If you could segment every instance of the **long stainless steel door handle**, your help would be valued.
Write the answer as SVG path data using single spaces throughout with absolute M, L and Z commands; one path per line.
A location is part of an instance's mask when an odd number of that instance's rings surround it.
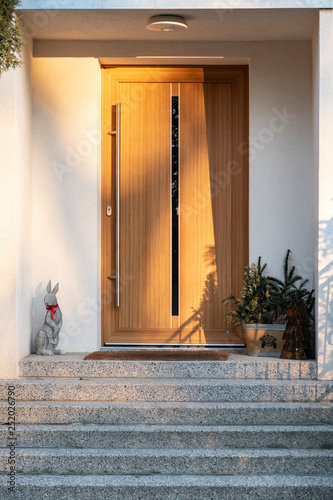
M 116 183 L 116 307 L 120 307 L 120 179 L 121 157 L 121 150 L 120 152 L 121 144 L 121 103 L 117 103 L 117 160 Z

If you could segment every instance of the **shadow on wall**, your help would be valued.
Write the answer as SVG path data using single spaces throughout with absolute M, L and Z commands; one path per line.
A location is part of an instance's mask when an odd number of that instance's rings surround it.
M 200 331 L 210 327 L 211 316 L 214 311 L 214 302 L 216 302 L 217 292 L 217 275 L 216 271 L 212 271 L 207 274 L 198 309 L 197 308 L 192 307 L 193 314 L 184 321 L 176 332 L 175 332 L 169 337 L 167 341 L 170 342 L 177 340 L 180 333 L 182 334 L 179 341 L 183 342 L 194 343 L 201 342 L 214 343 L 214 338 L 210 341 L 209 332 L 205 331 L 206 332 Z M 199 341 L 196 335 L 199 334 Z M 194 336 L 194 340 L 192 340 L 192 336 Z
M 205 283 L 200 301 L 200 305 L 198 309 L 192 308 L 194 313 L 194 319 L 197 323 L 197 328 L 209 328 L 210 319 L 212 310 L 214 310 L 214 304 L 216 297 L 218 283 L 216 271 L 211 271 L 206 275 Z
M 329 372 L 333 373 L 333 217 L 328 221 L 319 221 L 319 256 L 321 260 L 328 263 L 319 271 L 318 310 L 318 328 L 322 334 L 319 337 L 318 354 L 322 358 L 322 362 L 326 367 L 325 371 L 320 373 L 320 378 L 326 378 Z
M 207 273 L 201 295 L 198 308 L 192 307 L 193 314 L 186 319 L 175 333 L 169 337 L 168 341 L 175 340 L 182 332 L 181 341 L 192 343 L 192 336 L 195 335 L 194 344 L 198 341 L 196 337 L 197 334 L 204 335 L 200 340 L 201 342 L 214 343 L 215 337 L 210 340 L 209 332 L 209 328 L 212 328 L 212 318 L 217 307 L 217 302 L 219 298 L 217 293 L 218 289 L 218 277 L 216 269 L 216 263 L 215 246 L 207 246 L 207 249 L 203 257 L 208 266 L 214 267 L 211 271 Z

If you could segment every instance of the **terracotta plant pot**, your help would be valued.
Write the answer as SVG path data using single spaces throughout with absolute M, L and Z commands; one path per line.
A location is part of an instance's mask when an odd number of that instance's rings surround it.
M 285 330 L 285 325 L 275 324 L 243 324 L 244 340 L 246 344 L 248 355 L 253 356 L 280 357 L 284 342 L 282 338 Z

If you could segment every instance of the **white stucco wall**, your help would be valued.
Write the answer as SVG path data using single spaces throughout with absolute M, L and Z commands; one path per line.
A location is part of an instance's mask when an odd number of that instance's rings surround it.
M 319 154 L 319 82 L 319 11 L 318 13 L 312 39 L 312 73 L 313 115 L 313 160 L 314 182 L 313 188 L 314 198 L 313 225 L 314 229 L 313 240 L 313 252 L 315 264 L 314 278 L 315 298 L 315 311 L 316 323 L 315 327 L 317 336 L 316 343 L 316 350 L 318 347 L 318 231 L 319 227 L 318 220 L 319 215 L 318 210 L 319 203 L 318 200 L 318 194 Z
M 45 311 L 43 300 L 47 283 L 50 278 L 53 285 L 60 281 L 58 300 L 64 319 L 59 347 L 67 351 L 93 351 L 100 345 L 99 326 L 98 296 L 100 241 L 100 199 L 99 195 L 100 161 L 100 69 L 96 59 L 55 59 L 34 59 L 33 64 L 33 259 L 33 281 L 35 289 L 32 307 L 34 337 L 43 322 Z
M 293 253 L 293 261 L 297 266 L 299 272 L 313 283 L 313 201 L 312 119 L 311 72 L 311 46 L 307 42 L 293 43 L 256 43 L 250 55 L 250 262 L 256 261 L 259 255 L 268 263 L 268 271 L 275 275 L 282 275 L 282 258 L 289 247 Z
M 88 351 L 99 347 L 99 265 L 100 245 L 99 226 L 100 222 L 99 203 L 99 150 L 96 132 L 99 128 L 100 88 L 100 70 L 96 60 L 84 58 L 78 58 L 35 58 L 33 65 L 34 138 L 33 147 L 33 280 L 36 291 L 33 303 L 34 334 L 39 327 L 44 315 L 43 296 L 47 280 L 60 281 L 59 303 L 64 313 L 63 348 L 69 351 Z M 256 261 L 259 255 L 269 263 L 269 273 L 281 274 L 282 258 L 289 247 L 299 271 L 313 283 L 314 260 L 313 255 L 313 212 L 314 208 L 312 142 L 312 96 L 311 43 L 305 42 L 261 42 L 220 44 L 220 51 L 227 57 L 250 59 L 250 261 Z
M 0 378 L 17 378 L 18 359 L 30 353 L 31 325 L 31 262 L 32 258 L 31 247 L 31 125 L 32 118 L 31 108 L 30 67 L 31 47 L 28 42 L 22 53 L 24 62 L 23 66 L 15 71 L 11 70 L 1 75 L 0 82 L 0 107 L 1 111 L 0 128 L 0 149 L 1 153 L 0 184 L 1 188 L 0 199 L 0 274 L 1 278 L 0 297 L 1 308 L 0 321 L 1 344 L 0 355 Z
M 23 47 L 23 54 L 24 66 L 15 75 L 16 79 L 15 92 L 15 119 L 16 141 L 15 147 L 16 169 L 16 205 L 15 209 L 16 217 L 16 263 L 17 281 L 16 293 L 17 327 L 18 355 L 20 359 L 31 352 L 31 339 L 32 328 L 31 313 L 31 305 L 33 289 L 32 274 L 32 150 L 32 101 L 31 80 L 32 40 Z
M 333 151 L 332 144 L 333 122 L 333 18 L 332 11 L 322 11 L 319 15 L 319 30 L 315 32 L 314 47 L 315 61 L 314 74 L 317 108 L 316 121 L 318 125 L 318 134 L 315 141 L 316 149 L 316 162 L 318 166 L 318 208 L 319 212 L 318 243 L 317 307 L 318 315 L 317 327 L 318 347 L 318 379 L 333 380 L 333 374 Z
M 0 352 L 0 362 L 1 378 L 16 377 L 16 360 L 17 354 L 16 331 L 17 327 L 16 314 L 16 270 L 15 247 L 15 231 L 13 227 L 15 223 L 15 162 L 14 158 L 15 152 L 14 142 L 15 130 L 14 98 L 15 92 L 15 74 L 13 70 L 1 75 L 0 84 L 1 114 L 0 129 L 1 168 L 0 173 L 1 179 L 0 214 L 0 236 L 1 240 L 0 269 L 2 284 L 0 288 L 1 313 L 0 322 L 2 348 Z

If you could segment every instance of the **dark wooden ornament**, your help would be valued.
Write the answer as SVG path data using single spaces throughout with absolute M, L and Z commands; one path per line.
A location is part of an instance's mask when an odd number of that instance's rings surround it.
M 302 331 L 303 331 L 304 343 L 304 347 L 307 359 L 316 359 L 315 348 L 315 333 L 312 322 L 309 316 L 305 306 L 301 299 L 300 301 L 296 306 Z
M 311 328 L 311 322 L 303 302 L 296 303 L 292 302 L 286 316 L 286 326 L 283 338 L 285 341 L 280 358 L 283 359 L 294 359 L 298 360 L 315 359 L 314 338 L 313 332 Z

